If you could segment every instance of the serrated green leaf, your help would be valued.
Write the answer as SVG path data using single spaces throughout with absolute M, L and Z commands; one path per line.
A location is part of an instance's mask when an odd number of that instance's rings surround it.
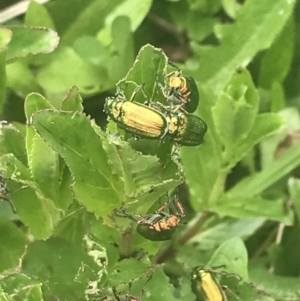
M 27 242 L 27 240 L 25 236 L 12 221 L 10 221 L 0 218 L 0 243 L 1 247 L 0 252 L 0 271 L 3 272 L 6 270 L 16 268 L 19 262 L 19 261 L 25 250 Z
M 19 58 L 25 57 L 29 55 L 34 55 L 42 53 L 49 53 L 53 51 L 57 46 L 59 42 L 59 38 L 56 32 L 52 30 L 47 28 L 37 27 L 15 27 L 11 26 L 13 27 L 9 27 L 13 34 L 12 39 L 8 46 L 7 59 L 5 60 L 10 61 Z
M 73 181 L 71 173 L 68 167 L 64 165 L 64 168 L 61 174 L 60 184 L 59 191 L 59 195 L 58 199 L 56 203 L 57 207 L 63 209 L 61 210 L 66 210 L 73 201 L 74 197 L 72 193 L 71 188 Z
M 78 205 L 76 206 L 80 208 L 73 208 L 68 210 L 63 218 L 59 222 L 56 227 L 54 231 L 54 237 L 59 237 L 74 243 L 77 244 L 81 244 L 84 236 L 87 230 L 87 224 L 85 224 L 86 218 L 88 218 L 88 215 L 82 206 Z
M 21 273 L 16 273 L 8 276 L 3 279 L 1 279 L 1 283 L 5 289 L 8 294 L 8 295 L 13 296 L 13 300 L 17 301 L 21 301 L 26 299 L 27 293 L 28 293 L 32 290 L 38 289 L 37 290 L 39 291 L 42 285 L 40 282 L 25 275 Z M 33 299 L 33 301 L 41 301 L 44 299 Z
M 52 105 L 45 97 L 38 93 L 31 93 L 26 97 L 25 101 L 24 108 L 27 120 L 29 121 L 32 114 L 40 110 L 50 109 L 54 109 L 54 107 Z
M 179 185 L 182 181 L 177 179 L 175 173 L 177 170 L 168 176 L 175 178 L 176 179 L 171 179 L 168 177 L 164 181 L 165 171 L 155 154 L 161 149 L 154 142 L 152 146 L 153 150 L 147 143 L 147 140 L 140 139 L 139 144 L 121 141 L 120 138 L 112 134 L 105 138 L 104 133 L 98 128 L 94 127 L 96 131 L 101 138 L 103 143 L 103 146 L 109 158 L 109 163 L 114 173 L 124 178 L 125 190 L 124 192 L 128 202 L 132 202 L 135 198 L 139 200 L 137 206 L 141 212 L 146 212 L 158 198 Z M 154 151 L 153 155 L 144 155 L 138 151 L 140 151 L 139 147 L 133 149 L 131 145 L 137 146 L 138 145 L 146 147 L 148 151 Z
M 130 282 L 130 280 L 139 278 L 142 274 L 146 273 L 150 266 L 150 262 L 144 259 L 143 260 L 139 260 L 132 258 L 128 259 L 125 259 L 119 262 L 114 266 L 114 270 L 121 271 L 123 272 L 119 273 L 111 273 L 114 275 L 111 277 L 110 284 L 113 286 L 122 281 L 126 283 Z
M 239 68 L 232 76 L 229 83 L 225 88 L 225 91 L 231 95 L 234 99 L 241 103 L 246 103 L 252 108 L 255 113 L 257 113 L 259 108 L 259 96 L 256 88 L 253 82 L 251 74 L 248 70 L 243 68 Z
M 162 83 L 164 83 L 164 79 L 161 76 L 165 70 L 168 59 L 161 49 L 156 48 L 148 44 L 141 48 L 136 58 L 135 62 L 133 66 L 129 71 L 125 78 L 118 83 L 123 91 L 125 88 L 124 86 L 126 82 L 134 82 L 138 85 L 143 85 L 143 91 L 147 98 L 143 97 L 139 99 L 137 94 L 135 101 L 143 102 L 147 100 L 152 101 L 158 101 L 161 97 L 161 92 L 159 87 L 157 87 L 157 80 Z M 125 91 L 125 95 L 130 99 L 131 95 L 127 95 Z M 148 59 L 151 58 L 151 60 Z
M 170 179 L 169 180 L 165 180 L 160 182 L 160 183 L 152 185 L 151 190 L 149 191 L 145 191 L 138 196 L 134 196 L 137 197 L 139 201 L 137 205 L 136 204 L 137 209 L 136 210 L 142 214 L 143 213 L 147 212 L 160 197 L 166 198 L 166 193 L 173 191 L 178 185 L 182 184 L 182 180 Z
M 120 257 L 121 252 L 121 248 L 120 244 L 122 243 L 120 237 L 120 233 L 117 229 L 106 226 L 102 224 L 94 218 L 91 222 L 91 227 L 90 232 L 91 236 L 90 239 L 94 245 L 93 249 L 99 251 L 98 255 L 99 254 L 103 254 L 105 253 L 104 257 L 107 263 L 107 270 L 111 270 L 118 262 Z M 116 244 L 120 246 L 116 249 Z M 102 252 L 100 253 L 100 249 Z M 122 233 L 121 236 L 122 238 Z
M 248 258 L 246 246 L 245 246 L 243 241 L 239 237 L 235 237 L 223 243 L 214 253 L 210 261 L 206 265 L 210 267 L 224 266 L 226 270 L 231 273 L 235 273 L 242 277 L 244 280 L 248 280 Z
M 262 3 L 260 0 L 252 0 L 245 3 L 238 12 L 234 24 L 226 25 L 226 31 L 224 30 L 222 42 L 220 46 L 210 49 L 210 51 L 204 53 L 201 57 L 199 72 L 195 73 L 195 78 L 198 83 L 206 87 L 216 95 L 218 95 L 238 67 L 247 65 L 258 52 L 269 47 L 277 35 L 283 27 L 293 11 L 295 0 L 288 1 L 284 0 L 267 0 Z
M 163 299 L 165 299 L 171 301 L 175 301 L 179 299 L 174 296 L 174 287 L 169 285 L 169 279 L 166 275 L 161 267 L 154 272 L 149 282 L 147 278 L 141 283 L 144 284 L 144 288 L 147 292 L 148 290 L 152 292 L 154 292 L 145 300 L 150 301 L 159 301 Z M 159 287 L 161 289 L 156 289 Z
M 220 139 L 225 147 L 223 158 L 224 163 L 226 166 L 228 161 L 234 160 L 233 164 L 237 163 L 236 158 L 241 159 L 240 155 L 245 155 L 245 152 L 237 155 L 236 148 L 239 145 L 249 146 L 243 141 L 247 139 L 249 144 L 249 133 L 254 125 L 259 103 L 258 95 L 253 83 L 250 75 L 247 70 L 243 69 L 234 74 L 212 109 L 212 114 L 215 127 Z M 255 146 L 252 143 L 251 147 Z M 233 160 L 232 157 L 236 157 Z
M 3 175 L 6 179 L 11 179 L 21 183 L 28 183 L 32 181 L 31 177 L 30 170 L 25 166 L 12 154 L 6 154 L 2 156 L 1 155 L 0 168 L 0 169 Z
M 59 158 L 57 152 L 50 148 L 42 138 L 37 135 L 32 141 L 32 147 L 29 160 L 30 169 L 37 186 L 45 197 L 53 201 L 57 205 L 59 205 L 58 201 L 60 173 L 59 175 Z
M 25 146 L 25 140 L 23 136 L 17 128 L 12 124 L 7 123 L 3 121 L 0 125 L 0 156 L 6 154 L 13 154 L 15 158 L 21 162 L 25 166 L 27 166 L 27 156 Z
M 35 277 L 48 286 L 54 296 L 55 295 L 64 300 L 84 299 L 84 294 L 85 290 L 88 286 L 89 281 L 93 281 L 97 279 L 97 272 L 99 271 L 99 267 L 93 260 L 84 250 L 81 246 L 73 244 L 63 239 L 57 238 L 52 238 L 45 241 L 36 241 L 28 246 L 27 252 L 22 261 L 22 271 L 26 274 Z M 87 271 L 85 280 L 81 278 L 81 274 L 85 273 Z
M 77 86 L 73 86 L 68 92 L 65 98 L 62 103 L 61 108 L 61 110 L 65 111 L 69 111 L 82 113 L 83 111 L 83 104 L 82 106 L 83 101 L 79 92 L 79 90 Z
M 54 109 L 54 108 L 47 99 L 40 94 L 38 93 L 30 93 L 26 98 L 25 100 L 24 107 L 26 117 L 29 123 L 32 114 L 40 110 L 49 109 Z M 36 134 L 31 126 L 27 125 L 26 138 L 26 145 L 28 160 L 29 161 L 32 159 L 31 155 L 33 148 L 33 143 L 34 139 L 37 139 L 37 134 Z
M 93 129 L 90 121 L 85 115 L 76 113 L 47 111 L 40 111 L 33 115 L 33 126 L 45 141 L 64 158 L 74 177 L 75 181 L 73 188 L 76 197 L 88 210 L 94 212 L 97 216 L 105 217 L 122 202 L 121 196 L 123 195 L 122 180 L 118 178 L 113 174 L 108 162 L 107 156 L 103 148 L 102 143 L 98 136 Z
M 38 136 L 30 125 L 27 125 L 27 132 L 26 141 L 29 167 L 37 186 L 45 197 L 50 199 L 58 205 L 59 181 L 59 167 L 58 154 L 45 143 L 42 138 Z M 32 114 L 41 109 L 51 109 L 54 107 L 43 96 L 37 93 L 30 93 L 25 100 L 25 113 L 28 120 L 30 120 Z
M 29 288 L 25 298 L 24 301 L 42 301 L 44 300 L 42 292 L 42 284 L 40 284 Z
M 133 150 L 127 142 L 122 142 L 118 148 L 118 153 L 122 162 L 124 173 L 125 194 L 130 197 L 135 197 L 133 196 L 138 195 L 142 192 L 150 190 L 152 186 L 161 182 L 162 178 L 163 171 L 157 157 L 143 155 Z
M 234 151 L 235 145 L 243 139 L 247 134 L 250 130 L 254 122 L 255 114 L 252 109 L 248 104 L 244 103 L 238 103 L 227 94 L 222 93 L 221 96 L 213 108 L 213 115 L 217 133 L 218 132 L 220 139 L 223 143 L 226 149 L 227 158 Z
M 18 214 L 22 222 L 29 228 L 32 235 L 39 239 L 44 239 L 49 237 L 52 233 L 57 223 L 60 218 L 60 213 L 51 200 L 47 199 L 33 189 L 29 187 L 23 187 L 11 193 L 11 198 Z

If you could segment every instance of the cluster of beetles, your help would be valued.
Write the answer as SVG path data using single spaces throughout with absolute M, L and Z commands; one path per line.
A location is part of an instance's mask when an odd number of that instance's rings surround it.
M 116 97 L 111 97 L 106 100 L 104 110 L 113 121 L 122 129 L 138 138 L 155 139 L 163 140 L 168 139 L 180 145 L 187 146 L 195 146 L 200 145 L 207 130 L 207 124 L 200 118 L 192 114 L 197 109 L 199 101 L 199 93 L 194 78 L 183 76 L 182 71 L 178 69 L 166 76 L 166 84 L 157 83 L 161 89 L 168 105 L 164 105 L 159 102 L 150 102 L 146 100 L 144 104 L 134 101 L 135 96 L 140 87 L 136 88 L 129 101 L 120 91 Z
M 199 93 L 194 79 L 183 75 L 181 70 L 177 68 L 174 64 L 169 62 L 176 70 L 166 75 L 165 84 L 157 83 L 163 94 L 166 100 L 167 105 L 157 102 L 150 102 L 145 99 L 145 103 L 135 102 L 134 98 L 142 86 L 137 87 L 129 100 L 119 91 L 116 96 L 107 98 L 104 108 L 104 112 L 116 123 L 118 127 L 138 138 L 164 140 L 169 139 L 178 145 L 189 146 L 196 146 L 201 144 L 207 129 L 206 123 L 200 118 L 192 113 L 196 111 L 199 101 Z M 123 208 L 114 210 L 117 216 L 128 218 L 137 222 L 137 232 L 147 239 L 154 241 L 162 241 L 171 239 L 177 227 L 184 216 L 184 209 L 179 200 L 176 190 L 172 195 L 167 197 L 167 201 L 153 214 L 142 215 L 138 214 L 127 214 Z M 204 300 L 224 300 L 224 291 L 210 272 L 197 266 L 192 273 L 192 290 L 197 296 L 203 293 L 208 297 Z M 121 299 L 114 289 L 115 300 L 120 301 L 139 301 L 140 298 L 128 295 Z M 202 282 L 209 281 L 208 286 L 214 287 L 213 292 L 205 291 L 205 286 Z M 221 298 L 218 299 L 209 299 L 210 292 Z M 106 298 L 101 301 L 113 301 Z M 210 277 L 203 277 L 204 274 Z
M 119 91 L 116 97 L 111 97 L 107 98 L 104 108 L 104 110 L 113 121 L 122 129 L 138 138 L 155 139 L 163 140 L 168 139 L 178 145 L 191 146 L 196 146 L 202 143 L 205 134 L 207 130 L 207 125 L 202 119 L 195 115 L 191 114 L 197 109 L 199 101 L 199 93 L 194 79 L 183 75 L 181 70 L 176 67 L 173 63 L 168 63 L 177 69 L 166 75 L 165 86 L 157 81 L 157 85 L 161 90 L 166 100 L 167 106 L 159 102 L 150 102 L 146 100 L 144 104 L 134 101 L 135 95 L 143 86 L 137 87 L 129 100 Z M 184 209 L 178 198 L 177 194 L 175 193 L 153 214 L 144 215 L 132 214 L 128 214 L 122 209 L 115 210 L 116 215 L 129 218 L 138 223 L 137 232 L 147 239 L 155 241 L 161 241 L 171 239 L 184 214 Z

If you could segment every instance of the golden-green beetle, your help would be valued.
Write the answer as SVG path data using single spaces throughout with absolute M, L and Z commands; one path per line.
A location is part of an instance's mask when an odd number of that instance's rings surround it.
M 204 267 L 196 267 L 192 272 L 191 278 L 192 285 L 192 289 L 193 293 L 197 296 L 197 300 L 208 301 L 226 301 L 228 300 L 224 291 L 222 287 L 211 271 L 203 268 Z
M 106 112 L 111 119 L 121 128 L 137 137 L 151 139 L 160 139 L 164 138 L 167 134 L 168 130 L 168 123 L 163 113 L 153 108 L 143 104 L 131 101 L 127 101 L 120 97 L 113 98 L 107 98 L 104 108 L 104 112 Z

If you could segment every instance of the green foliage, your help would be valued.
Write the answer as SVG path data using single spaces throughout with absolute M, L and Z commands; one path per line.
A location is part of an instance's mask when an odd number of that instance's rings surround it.
M 300 254 L 299 234 L 300 198 L 299 168 L 300 163 L 299 70 L 299 33 L 300 7 L 295 0 L 249 0 L 245 1 L 221 0 L 142 1 L 138 0 L 63 0 L 40 4 L 32 0 L 23 19 L 9 19 L 0 30 L 0 246 L 0 300 L 33 301 L 115 299 L 114 292 L 123 300 L 127 294 L 146 301 L 196 300 L 191 288 L 191 271 L 198 265 L 213 274 L 220 287 L 228 286 L 224 292 L 228 300 L 299 300 Z M 163 142 L 159 140 L 136 139 L 119 127 L 103 113 L 105 98 L 120 93 L 129 101 L 135 91 L 134 102 L 158 102 L 169 105 L 162 91 L 168 73 L 176 70 L 168 61 L 179 62 L 184 76 L 193 76 L 200 93 L 199 105 L 194 114 L 204 120 L 209 128 L 200 146 L 177 146 L 169 139 Z M 171 240 L 162 242 L 148 240 L 137 233 L 135 221 L 117 216 L 115 209 L 124 209 L 128 213 L 142 216 L 155 213 L 175 189 L 185 212 Z

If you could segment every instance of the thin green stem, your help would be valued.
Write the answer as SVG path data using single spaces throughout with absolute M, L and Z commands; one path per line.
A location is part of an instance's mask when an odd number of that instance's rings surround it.
M 208 202 L 208 207 L 214 204 L 218 201 L 220 197 L 224 192 L 225 187 L 225 183 L 228 173 L 228 171 L 224 169 L 220 169 L 216 180 L 210 195 Z

